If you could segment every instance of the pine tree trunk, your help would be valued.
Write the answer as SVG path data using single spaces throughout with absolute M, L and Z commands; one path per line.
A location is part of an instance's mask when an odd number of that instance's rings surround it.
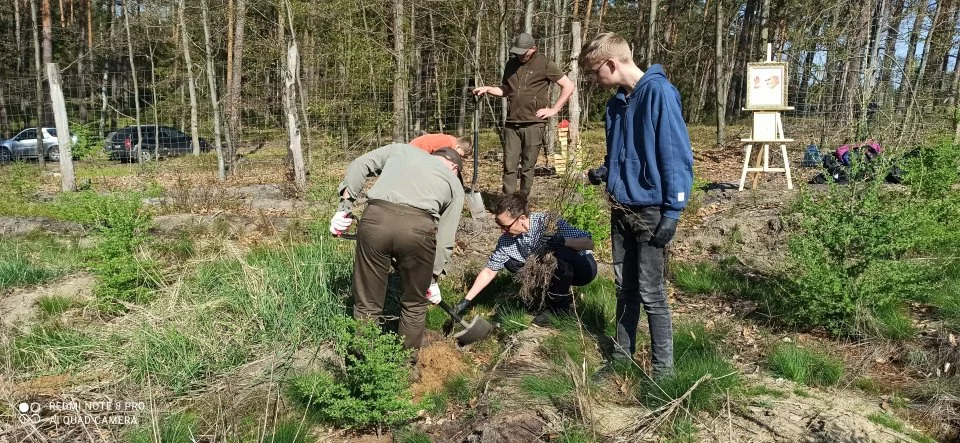
M 242 84 L 243 74 L 242 69 L 245 38 L 245 29 L 247 0 L 234 0 L 234 22 L 231 83 L 228 87 L 227 117 L 228 148 L 225 167 L 228 172 L 232 172 L 242 136 L 241 108 L 242 100 Z
M 37 7 L 36 0 L 30 0 L 32 25 L 33 25 L 34 55 L 35 64 L 36 96 L 35 110 L 37 121 L 36 127 L 38 128 L 37 137 L 36 153 L 38 160 L 38 165 L 41 169 L 45 168 L 45 161 L 43 149 L 43 131 L 39 130 L 43 126 L 43 78 L 44 74 L 42 69 L 41 58 L 41 49 L 38 30 L 39 26 L 37 14 Z
M 656 30 L 657 20 L 657 14 L 659 6 L 659 0 L 650 0 L 650 11 L 648 19 L 648 27 L 646 54 L 646 64 L 645 68 L 647 68 L 655 62 L 656 58 L 656 44 L 658 35 Z
M 725 35 L 723 23 L 723 11 L 722 0 L 716 0 L 715 8 L 716 18 L 715 64 L 715 83 L 717 123 L 716 144 L 719 149 L 725 146 L 726 108 L 727 88 L 725 78 L 727 72 L 724 61 L 723 40 Z
M 21 25 L 20 0 L 13 0 L 15 29 L 15 35 L 17 54 L 16 60 L 18 72 L 22 70 L 22 57 L 19 55 L 23 54 L 23 47 L 21 37 Z
M 181 40 L 183 55 L 188 77 L 188 88 L 190 100 L 190 114 L 191 136 L 192 149 L 194 155 L 199 155 L 201 147 L 199 141 L 198 116 L 198 107 L 196 93 L 196 83 L 192 67 L 192 61 L 190 49 L 191 44 L 186 25 L 185 14 L 185 0 L 179 0 L 179 16 L 181 31 Z
M 210 28 L 209 24 L 207 0 L 200 0 L 204 33 L 205 50 L 206 60 L 206 71 L 211 100 L 214 136 L 214 146 L 216 151 L 218 162 L 218 179 L 221 181 L 225 180 L 226 171 L 226 167 L 221 137 L 220 105 L 217 92 L 216 78 L 211 41 Z
M 403 142 L 408 140 L 406 119 L 407 101 L 408 97 L 407 88 L 407 67 L 405 49 L 405 24 L 403 0 L 393 0 L 393 26 L 392 30 L 394 41 L 394 55 L 396 67 L 394 74 L 393 97 L 393 142 Z

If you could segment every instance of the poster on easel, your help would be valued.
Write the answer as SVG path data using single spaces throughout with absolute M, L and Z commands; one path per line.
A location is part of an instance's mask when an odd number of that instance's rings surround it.
M 788 75 L 786 62 L 758 62 L 747 64 L 747 76 L 748 82 L 745 106 L 745 110 L 787 110 L 787 91 L 786 82 Z

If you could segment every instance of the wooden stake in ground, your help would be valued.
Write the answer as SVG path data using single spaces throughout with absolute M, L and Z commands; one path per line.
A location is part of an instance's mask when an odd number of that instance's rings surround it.
M 62 191 L 67 192 L 71 192 L 76 191 L 72 158 L 71 140 L 70 135 L 66 107 L 61 85 L 61 80 L 58 67 L 56 63 L 47 63 L 47 76 L 50 87 L 50 92 L 55 121 L 57 132 Z
M 292 160 L 294 172 L 294 179 L 298 192 L 303 192 L 306 187 L 306 180 L 298 116 L 296 94 L 296 74 L 298 70 L 299 56 L 297 45 L 294 41 L 288 48 L 286 64 L 284 98 L 284 103 L 287 116 L 287 126 L 289 138 L 289 148 Z

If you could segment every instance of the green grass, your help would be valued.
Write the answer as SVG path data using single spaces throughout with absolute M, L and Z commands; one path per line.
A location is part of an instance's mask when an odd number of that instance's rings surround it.
M 559 443 L 592 443 L 597 440 L 593 438 L 591 430 L 585 427 L 571 424 L 565 424 L 564 429 L 560 432 L 555 441 Z
M 744 389 L 743 394 L 748 397 L 753 397 L 766 396 L 776 398 L 782 398 L 786 397 L 786 393 L 780 390 L 770 388 L 766 386 L 760 385 L 754 385 Z
M 794 394 L 800 397 L 807 398 L 811 398 L 812 394 L 806 389 L 799 387 L 798 387 L 793 390 Z
M 34 285 L 48 281 L 55 277 L 56 274 L 50 270 L 36 265 L 30 262 L 27 258 L 20 255 L 9 256 L 9 253 L 0 258 L 0 291 L 16 287 Z
M 730 295 L 739 293 L 744 284 L 743 278 L 737 273 L 713 263 L 703 262 L 692 263 L 672 262 L 673 284 L 685 293 L 710 295 L 717 294 L 723 294 Z
M 616 294 L 613 280 L 598 276 L 593 282 L 577 289 L 582 293 L 582 297 L 577 301 L 580 319 L 585 329 L 597 335 L 614 336 L 616 327 L 614 321 L 616 306 Z
M 74 306 L 76 302 L 73 298 L 60 295 L 46 295 L 38 298 L 37 303 L 41 310 L 42 314 L 45 318 L 54 318 Z
M 872 413 L 866 417 L 872 422 L 901 433 L 905 430 L 902 422 L 891 416 L 887 414 L 883 413 Z
M 68 329 L 57 326 L 35 326 L 19 337 L 14 338 L 10 346 L 10 355 L 12 364 L 16 368 L 38 372 L 61 372 L 78 368 L 85 363 L 99 346 L 94 338 L 80 331 Z
M 238 338 L 232 338 L 226 333 L 221 333 L 209 328 L 208 323 L 199 318 L 193 318 L 185 324 L 168 323 L 158 328 L 152 325 L 145 326 L 133 335 L 128 350 L 124 352 L 124 363 L 135 378 L 145 384 L 148 377 L 154 382 L 166 387 L 178 395 L 200 385 L 206 380 L 244 362 L 248 348 L 246 343 L 237 343 Z
M 532 317 L 526 313 L 524 309 L 512 304 L 503 303 L 497 309 L 496 320 L 500 325 L 500 331 L 508 335 L 512 335 L 529 328 L 531 323 Z
M 78 268 L 79 264 L 79 254 L 75 245 L 69 241 L 61 241 L 47 235 L 32 235 L 21 239 L 0 239 L 0 292 L 16 287 L 36 285 L 48 282 Z
M 552 326 L 557 329 L 559 333 L 546 337 L 541 345 L 544 355 L 557 367 L 562 368 L 566 367 L 566 357 L 568 356 L 577 367 L 586 359 L 588 373 L 593 371 L 600 364 L 600 358 L 589 346 L 589 337 L 582 334 L 577 318 L 571 315 L 552 316 L 551 322 Z
M 774 349 L 772 353 L 768 356 L 767 363 L 770 368 L 775 374 L 803 385 L 816 386 L 833 386 L 839 383 L 843 375 L 843 366 L 841 361 L 792 344 L 781 344 Z
M 864 392 L 871 395 L 876 395 L 880 393 L 881 389 L 878 383 L 874 380 L 870 378 L 859 378 L 854 381 L 854 386 Z
M 555 372 L 550 375 L 538 375 L 540 376 L 529 375 L 522 378 L 520 382 L 520 386 L 523 391 L 534 398 L 550 400 L 555 403 L 568 401 L 573 393 L 574 386 L 572 381 L 564 374 Z
M 268 429 L 269 432 L 262 438 L 261 443 L 309 443 L 308 435 L 310 426 L 309 422 L 302 423 L 298 420 L 286 420 L 274 424 L 274 429 Z
M 432 440 L 426 432 L 416 429 L 407 429 L 396 432 L 394 435 L 393 442 L 396 443 L 431 443 Z
M 734 366 L 722 356 L 717 345 L 722 338 L 722 331 L 709 331 L 701 324 L 679 324 L 674 333 L 674 347 L 675 365 L 673 374 L 656 380 L 649 380 L 640 385 L 640 398 L 649 408 L 655 408 L 681 397 L 691 389 L 696 382 L 707 374 L 711 378 L 700 383 L 690 394 L 685 401 L 685 406 L 692 412 L 703 410 L 712 411 L 717 409 L 728 391 L 736 389 L 741 383 L 741 379 Z
M 129 433 L 126 440 L 131 443 L 181 443 L 194 441 L 201 432 L 196 428 L 197 424 L 197 417 L 192 414 L 172 414 L 163 418 L 160 422 L 156 434 L 149 424 L 142 425 Z

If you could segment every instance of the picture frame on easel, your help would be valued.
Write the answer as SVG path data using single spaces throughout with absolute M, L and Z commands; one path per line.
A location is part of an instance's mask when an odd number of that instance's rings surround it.
M 787 86 L 788 74 L 786 62 L 758 62 L 747 64 L 747 76 L 746 99 L 744 109 L 749 110 L 787 110 Z

